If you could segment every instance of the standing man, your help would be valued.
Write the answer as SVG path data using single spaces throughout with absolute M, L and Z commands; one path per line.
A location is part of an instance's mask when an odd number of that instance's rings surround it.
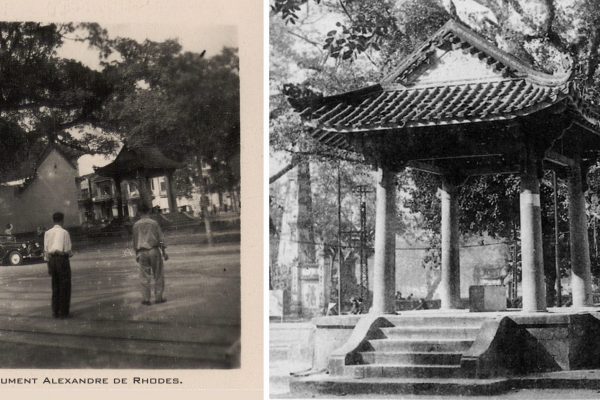
M 133 225 L 133 247 L 136 253 L 136 257 L 140 270 L 140 280 L 142 292 L 142 304 L 146 305 L 150 305 L 152 280 L 154 280 L 154 287 L 155 303 L 162 303 L 167 300 L 163 297 L 164 286 L 163 259 L 168 261 L 168 256 L 165 250 L 164 237 L 163 233 L 158 223 L 149 216 L 150 208 L 145 204 L 141 204 L 138 209 L 141 218 Z
M 48 263 L 48 272 L 52 279 L 52 310 L 54 318 L 68 318 L 69 314 L 71 291 L 71 272 L 69 259 L 72 255 L 72 247 L 69 233 L 63 228 L 64 220 L 64 214 L 60 212 L 55 212 L 52 217 L 55 225 L 44 234 L 44 258 Z

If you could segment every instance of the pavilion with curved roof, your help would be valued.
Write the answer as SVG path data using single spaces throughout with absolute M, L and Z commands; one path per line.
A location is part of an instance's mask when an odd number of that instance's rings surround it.
M 290 98 L 290 102 L 303 118 L 313 137 L 322 144 L 359 153 L 378 170 L 375 246 L 373 310 L 392 312 L 394 285 L 393 261 L 386 260 L 386 248 L 394 243 L 383 216 L 391 205 L 387 195 L 393 190 L 391 175 L 407 166 L 442 176 L 442 308 L 455 308 L 459 303 L 460 295 L 456 188 L 469 176 L 490 174 L 517 173 L 521 178 L 520 204 L 524 311 L 542 311 L 546 309 L 539 192 L 539 182 L 544 167 L 568 174 L 570 202 L 573 305 L 582 306 L 591 302 L 591 280 L 584 197 L 586 167 L 596 160 L 600 144 L 600 110 L 589 102 L 569 71 L 553 75 L 538 71 L 523 61 L 499 49 L 458 22 L 450 21 L 378 84 L 337 95 Z
M 287 97 L 314 139 L 326 146 L 358 153 L 377 170 L 372 306 L 367 316 L 326 316 L 313 320 L 316 326 L 313 370 L 329 372 L 292 380 L 292 388 L 304 385 L 331 393 L 360 383 L 370 390 L 414 390 L 421 383 L 434 387 L 433 382 L 393 381 L 397 378 L 430 378 L 483 377 L 562 369 L 600 368 L 600 347 L 597 343 L 600 313 L 589 308 L 592 303 L 590 260 L 585 204 L 586 174 L 589 166 L 597 161 L 600 149 L 600 110 L 566 68 L 564 73 L 546 74 L 500 49 L 458 22 L 450 21 L 378 84 L 330 96 L 290 90 Z M 520 176 L 520 218 L 522 311 L 472 312 L 461 308 L 459 235 L 457 190 L 471 176 L 511 173 Z M 396 173 L 407 167 L 441 176 L 441 307 L 452 312 L 430 310 L 395 314 L 395 233 L 386 216 L 393 214 Z M 568 181 L 572 307 L 548 311 L 542 249 L 540 182 L 545 168 L 554 170 Z
M 136 182 L 139 189 L 141 201 L 148 205 L 152 209 L 152 199 L 149 187 L 148 179 L 160 176 L 165 176 L 167 181 L 167 193 L 169 208 L 170 212 L 177 212 L 176 193 L 174 187 L 173 176 L 174 170 L 184 167 L 184 164 L 171 159 L 165 156 L 159 148 L 155 146 L 148 146 L 132 147 L 125 144 L 115 159 L 115 160 L 105 166 L 94 169 L 98 175 L 112 178 L 115 183 L 117 203 L 118 218 L 122 219 L 128 207 L 123 208 L 123 200 L 121 190 L 121 182 L 127 180 Z

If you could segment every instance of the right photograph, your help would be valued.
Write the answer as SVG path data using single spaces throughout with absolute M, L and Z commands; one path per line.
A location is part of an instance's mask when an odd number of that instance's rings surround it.
M 269 0 L 269 68 L 269 392 L 271 398 L 416 398 L 433 395 L 448 398 L 475 395 L 493 398 L 594 398 L 600 385 L 600 265 L 598 225 L 600 213 L 600 3 L 584 0 L 372 0 Z

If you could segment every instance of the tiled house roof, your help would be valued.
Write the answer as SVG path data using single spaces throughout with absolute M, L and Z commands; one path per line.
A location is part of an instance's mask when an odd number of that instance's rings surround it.
M 98 175 L 111 177 L 116 176 L 133 176 L 139 170 L 165 170 L 182 168 L 184 164 L 173 160 L 165 156 L 158 147 L 144 146 L 146 147 L 130 147 L 125 145 L 121 150 L 114 161 L 107 165 L 96 169 Z
M 327 97 L 312 96 L 305 101 L 290 98 L 290 102 L 313 129 L 313 135 L 321 142 L 341 148 L 348 148 L 343 132 L 364 132 L 425 126 L 459 124 L 513 119 L 534 113 L 564 101 L 574 114 L 583 124 L 600 130 L 600 114 L 595 106 L 586 102 L 568 72 L 560 75 L 552 75 L 537 71 L 527 64 L 494 46 L 481 37 L 458 23 L 450 21 L 435 35 L 402 63 L 398 68 L 376 85 L 358 90 Z M 431 80 L 422 79 L 440 54 L 444 55 L 452 51 L 463 54 L 466 60 L 475 59 L 471 63 L 485 66 L 481 78 L 471 76 L 467 79 Z M 466 72 L 449 70 L 456 75 Z
M 77 169 L 77 160 L 83 153 L 74 149 L 56 143 L 48 144 L 39 143 L 32 147 L 24 159 L 9 172 L 8 172 L 3 175 L 3 183 L 24 180 L 28 181 L 34 178 L 38 168 L 46 158 L 52 151 L 56 151 L 75 169 Z

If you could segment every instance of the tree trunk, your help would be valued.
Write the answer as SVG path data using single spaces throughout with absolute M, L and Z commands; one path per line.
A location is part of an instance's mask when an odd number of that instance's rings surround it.
M 202 169 L 202 162 L 201 158 L 196 158 L 197 162 L 199 178 L 199 187 L 201 195 L 200 205 L 205 227 L 205 231 L 207 239 L 207 244 L 212 247 L 213 244 L 213 237 L 211 225 L 211 217 L 208 212 L 208 192 Z

